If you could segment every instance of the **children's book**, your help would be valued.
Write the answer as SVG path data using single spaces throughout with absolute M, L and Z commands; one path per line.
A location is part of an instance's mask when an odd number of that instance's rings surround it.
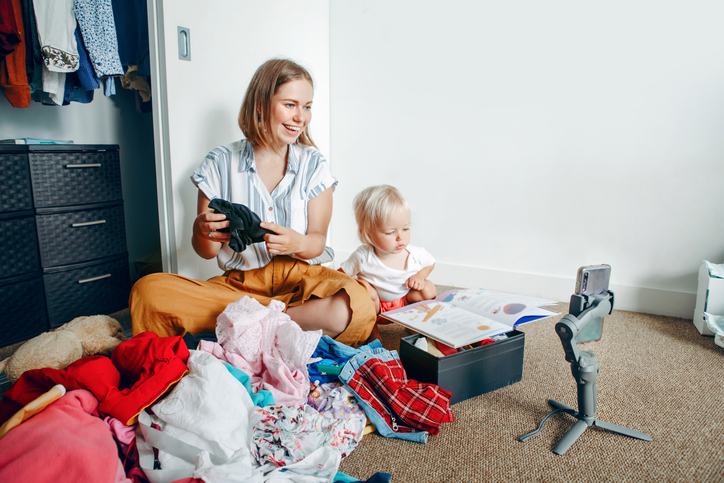
M 423 301 L 380 314 L 385 318 L 454 348 L 465 346 L 493 336 L 512 331 L 519 325 L 524 323 L 559 314 L 541 306 L 556 304 L 557 302 L 543 299 L 478 289 L 460 289 L 446 292 L 431 300 Z

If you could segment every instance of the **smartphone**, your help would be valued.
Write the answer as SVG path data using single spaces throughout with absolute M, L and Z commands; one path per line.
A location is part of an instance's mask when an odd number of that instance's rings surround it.
M 610 265 L 606 264 L 583 266 L 578 269 L 576 281 L 575 293 L 578 295 L 589 296 L 608 292 L 611 269 Z M 599 321 L 595 321 L 588 324 L 575 338 L 575 343 L 580 343 L 592 341 L 598 341 L 602 337 L 603 323 L 603 317 Z
M 611 271 L 610 265 L 604 264 L 579 267 L 577 272 L 575 293 L 581 295 L 592 295 L 606 293 L 608 289 Z

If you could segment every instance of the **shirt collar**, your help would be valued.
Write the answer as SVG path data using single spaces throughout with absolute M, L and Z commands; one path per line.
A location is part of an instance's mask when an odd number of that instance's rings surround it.
M 253 146 L 250 142 L 245 141 L 240 156 L 239 170 L 240 172 L 249 170 L 256 171 L 256 165 L 254 157 Z M 299 167 L 299 145 L 294 144 L 290 144 L 288 151 L 287 172 L 298 173 Z

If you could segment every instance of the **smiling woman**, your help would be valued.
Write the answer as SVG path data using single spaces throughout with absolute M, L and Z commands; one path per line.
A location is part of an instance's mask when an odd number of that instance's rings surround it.
M 140 279 L 131 292 L 130 305 L 134 334 L 150 330 L 162 336 L 214 332 L 217 316 L 231 303 L 247 295 L 267 306 L 273 299 L 285 302 L 287 314 L 304 330 L 319 330 L 348 345 L 360 345 L 370 336 L 375 322 L 375 308 L 364 287 L 352 277 L 320 265 L 333 259 L 333 251 L 326 244 L 326 236 L 332 212 L 332 194 L 337 181 L 332 175 L 327 161 L 316 148 L 309 133 L 314 90 L 312 79 L 306 69 L 287 59 L 272 59 L 258 68 L 246 92 L 239 116 L 239 123 L 245 138 L 211 151 L 192 175 L 192 180 L 198 189 L 197 216 L 193 223 L 192 244 L 198 256 L 209 259 L 216 257 L 225 274 L 203 282 L 172 274 L 153 274 Z M 261 227 L 270 231 L 261 242 L 251 244 L 238 254 L 230 246 L 229 219 L 209 207 L 212 199 L 220 199 L 247 207 L 259 217 Z

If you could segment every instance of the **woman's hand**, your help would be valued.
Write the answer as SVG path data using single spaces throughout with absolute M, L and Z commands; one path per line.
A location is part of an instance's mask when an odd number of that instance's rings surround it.
M 305 250 L 305 236 L 290 228 L 281 226 L 272 222 L 263 222 L 259 224 L 263 228 L 273 231 L 275 234 L 268 234 L 264 235 L 267 249 L 271 255 L 289 255 L 297 253 L 303 253 Z
M 220 213 L 214 213 L 213 209 L 207 208 L 210 201 L 203 192 L 199 189 L 197 204 L 198 214 L 193 223 L 192 230 L 192 245 L 197 254 L 203 258 L 208 259 L 215 258 L 221 248 L 222 243 L 230 241 L 231 237 L 229 233 L 218 232 L 218 230 L 229 227 L 229 222 L 224 214 Z
M 213 210 L 200 213 L 194 221 L 193 230 L 194 236 L 199 236 L 200 238 L 222 243 L 230 241 L 231 238 L 230 233 L 228 233 L 218 231 L 229 226 L 229 222 L 223 213 L 215 213 Z
M 263 222 L 259 225 L 274 232 L 274 234 L 268 234 L 264 236 L 269 253 L 273 255 L 288 255 L 293 254 L 300 259 L 307 260 L 315 258 L 322 254 L 325 248 L 326 236 L 332 212 L 332 189 L 328 189 L 308 202 L 307 234 L 302 234 L 290 228 L 281 226 L 271 222 Z

